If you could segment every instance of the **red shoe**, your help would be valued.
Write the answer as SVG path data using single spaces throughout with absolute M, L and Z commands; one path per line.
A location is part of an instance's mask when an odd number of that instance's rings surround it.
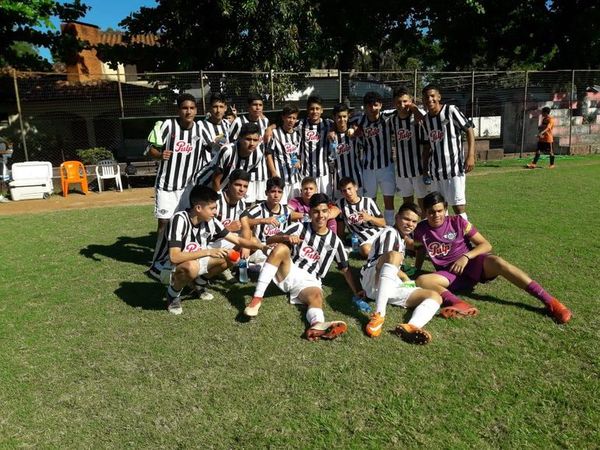
M 306 339 L 310 341 L 315 341 L 321 339 L 332 340 L 336 338 L 347 331 L 347 325 L 342 321 L 333 321 L 331 322 L 321 322 L 316 324 L 312 326 L 306 330 L 305 335 Z
M 546 308 L 548 312 L 554 319 L 557 323 L 562 324 L 567 323 L 571 319 L 572 315 L 571 311 L 565 306 L 561 303 L 555 298 L 552 298 L 551 302 L 547 306 Z
M 478 313 L 478 309 L 474 307 L 465 301 L 459 300 L 459 301 L 450 306 L 444 307 L 440 309 L 440 316 L 447 319 L 452 318 L 460 318 L 470 316 L 476 316 Z
M 401 324 L 396 327 L 395 332 L 398 335 L 406 342 L 413 344 L 423 345 L 431 342 L 432 338 L 430 333 L 423 329 L 418 327 L 411 324 Z

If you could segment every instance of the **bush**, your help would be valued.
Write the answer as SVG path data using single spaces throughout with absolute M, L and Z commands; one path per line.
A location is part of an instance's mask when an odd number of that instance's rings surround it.
M 81 149 L 75 150 L 78 156 L 85 165 L 90 165 L 97 164 L 99 161 L 107 159 L 114 159 L 112 152 L 103 147 L 93 147 L 95 148 Z

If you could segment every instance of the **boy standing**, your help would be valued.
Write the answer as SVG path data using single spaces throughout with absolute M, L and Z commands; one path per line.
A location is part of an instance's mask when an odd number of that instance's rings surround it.
M 358 188 L 362 191 L 362 170 L 360 166 L 359 152 L 357 147 L 357 140 L 350 137 L 348 131 L 349 108 L 346 104 L 342 103 L 334 106 L 333 110 L 334 122 L 334 147 L 335 149 L 334 172 L 331 180 L 334 186 L 344 177 L 348 177 L 356 181 Z
M 222 93 L 216 93 L 211 95 L 210 100 L 210 113 L 205 119 L 200 122 L 202 133 L 203 142 L 202 151 L 202 160 L 199 167 L 203 167 L 211 162 L 223 145 L 229 142 L 229 131 L 230 123 L 225 117 L 225 113 L 227 109 L 227 101 L 225 97 Z
M 549 154 L 550 162 L 549 168 L 551 169 L 555 168 L 554 160 L 553 145 L 554 140 L 553 138 L 554 118 L 550 114 L 551 109 L 545 106 L 542 110 L 542 120 L 540 125 L 538 128 L 538 140 L 536 153 L 532 162 L 526 165 L 527 168 L 533 169 L 537 167 L 537 163 L 542 152 Z

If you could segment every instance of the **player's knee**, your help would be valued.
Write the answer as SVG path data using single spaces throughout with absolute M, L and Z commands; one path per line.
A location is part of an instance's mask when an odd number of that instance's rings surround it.
M 430 289 L 426 289 L 425 292 L 425 296 L 426 294 L 427 298 L 433 300 L 439 304 L 441 304 L 443 300 L 440 294 Z
M 367 257 L 370 251 L 371 247 L 371 245 L 369 244 L 365 244 L 361 246 L 360 245 L 359 252 L 362 257 Z

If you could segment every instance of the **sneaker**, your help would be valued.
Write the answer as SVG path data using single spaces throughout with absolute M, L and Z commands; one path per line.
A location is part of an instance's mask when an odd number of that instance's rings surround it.
M 461 300 L 450 306 L 444 307 L 440 309 L 440 316 L 447 319 L 452 318 L 460 318 L 470 316 L 476 316 L 479 310 L 468 303 Z
M 524 167 L 530 169 L 534 169 L 538 166 L 534 163 L 529 163 Z
M 380 315 L 377 311 L 376 313 L 372 314 L 369 322 L 365 327 L 365 331 L 367 335 L 374 338 L 380 336 L 385 319 L 385 318 Z
M 230 269 L 227 269 L 222 272 L 222 275 L 226 281 L 230 281 L 234 280 L 235 277 L 234 276 Z
M 262 302 L 262 298 L 260 297 L 253 297 L 250 302 L 247 306 L 244 311 L 244 315 L 248 316 L 249 317 L 256 317 L 261 306 Z
M 199 288 L 201 289 L 196 289 L 196 293 L 197 293 L 199 299 L 207 301 L 212 300 L 214 299 L 214 295 L 206 290 L 205 288 Z
M 182 314 L 182 309 L 180 296 L 173 298 L 168 298 L 168 305 L 167 309 L 171 314 L 178 315 Z
M 571 319 L 572 315 L 571 311 L 565 306 L 561 303 L 555 298 L 552 298 L 551 302 L 547 306 L 546 308 L 548 312 L 554 319 L 557 323 L 562 324 L 567 323 Z
M 555 169 L 556 166 L 553 164 L 552 164 L 547 167 L 550 169 Z
M 305 338 L 310 341 L 315 341 L 321 339 L 329 340 L 333 340 L 347 331 L 347 325 L 342 321 L 334 321 L 330 322 L 320 322 L 315 324 L 306 330 L 305 334 Z
M 431 334 L 425 330 L 411 324 L 401 324 L 396 327 L 395 333 L 402 338 L 405 342 L 413 344 L 422 345 L 429 343 L 432 339 Z

